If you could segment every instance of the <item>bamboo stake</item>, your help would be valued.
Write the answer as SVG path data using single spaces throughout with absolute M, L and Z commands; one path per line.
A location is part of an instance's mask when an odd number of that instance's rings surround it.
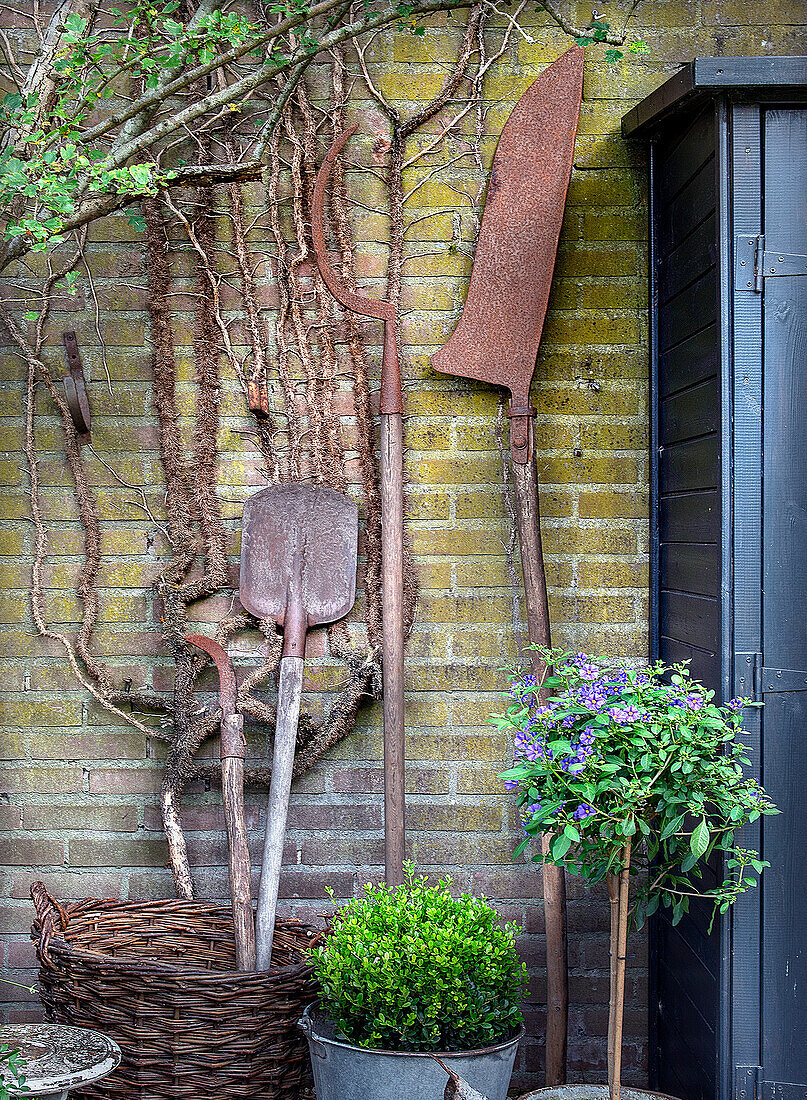
M 611 998 L 614 1008 L 614 1032 L 613 1079 L 609 1081 L 610 1100 L 620 1100 L 621 1086 L 622 1044 L 628 915 L 631 848 L 631 841 L 629 837 L 623 851 L 623 866 L 619 876 L 618 927 L 616 966 L 615 976 L 616 980 L 615 988 L 611 990 Z
M 608 873 L 606 880 L 608 890 L 610 907 L 610 925 L 609 948 L 610 965 L 609 988 L 609 1013 L 607 1050 L 609 1087 L 613 1084 L 614 1057 L 615 1000 L 613 994 L 616 987 L 616 972 L 618 948 L 619 908 L 619 894 L 618 877 Z

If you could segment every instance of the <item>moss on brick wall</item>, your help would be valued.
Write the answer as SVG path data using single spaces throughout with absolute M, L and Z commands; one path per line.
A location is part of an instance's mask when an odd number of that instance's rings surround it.
M 529 1037 L 520 1055 L 519 1082 L 540 1083 L 543 1048 L 544 949 L 539 872 L 509 859 L 521 827 L 497 777 L 511 748 L 485 721 L 505 680 L 499 667 L 513 657 L 524 611 L 512 580 L 512 525 L 504 494 L 500 441 L 507 424 L 497 392 L 432 373 L 427 361 L 458 319 L 470 271 L 481 173 L 451 166 L 413 192 L 411 215 L 441 214 L 418 222 L 409 236 L 417 245 L 406 267 L 403 323 L 410 531 L 422 590 L 407 665 L 408 836 L 412 857 L 425 871 L 451 873 L 458 887 L 489 895 L 526 928 L 522 946 L 533 971 L 528 1010 Z M 625 111 L 692 55 L 799 53 L 805 13 L 801 0 L 643 0 L 635 10 L 634 36 L 646 40 L 650 53 L 607 67 L 596 50 L 587 57 L 584 99 L 569 199 L 535 385 L 544 536 L 555 640 L 562 645 L 640 658 L 647 654 L 647 453 L 646 212 L 643 150 L 620 139 L 619 122 Z M 58 649 L 36 638 L 27 602 L 31 549 L 21 445 L 22 382 L 19 360 L 4 357 L 0 403 L 0 516 L 3 742 L 0 861 L 8 866 L 0 904 L 7 977 L 31 980 L 29 885 L 40 876 L 60 899 L 88 896 L 159 897 L 173 891 L 157 806 L 163 744 L 115 725 L 77 686 Z M 50 355 L 57 358 L 61 329 L 76 328 L 88 370 L 95 456 L 88 459 L 104 525 L 103 612 L 95 648 L 139 684 L 167 688 L 171 673 L 160 651 L 150 588 L 166 548 L 143 514 L 134 485 L 159 490 L 160 472 L 150 391 L 142 242 L 123 217 L 111 217 L 91 229 L 88 257 L 100 309 L 98 323 L 86 280 L 75 298 L 59 299 L 51 328 Z M 364 709 L 357 730 L 296 784 L 281 891 L 286 908 L 306 917 L 325 909 L 327 883 L 343 898 L 383 872 L 380 708 Z M 607 905 L 570 883 L 571 1067 L 577 1078 L 602 1073 L 607 997 Z M 40 394 L 41 479 L 49 539 L 47 614 L 66 629 L 76 616 L 75 578 L 80 567 L 80 535 L 57 423 Z M 515 99 L 569 41 L 545 18 L 531 14 L 485 85 L 484 167 Z M 457 28 L 437 18 L 422 38 L 390 33 L 372 47 L 386 95 L 415 101 L 434 93 L 456 48 Z M 227 896 L 219 793 L 197 784 L 186 794 L 186 822 L 199 895 Z M 220 488 L 236 554 L 241 501 L 260 481 L 254 453 L 245 451 L 241 399 L 231 384 L 222 403 Z M 629 962 L 627 1079 L 642 1084 L 646 1077 L 646 960 L 640 939 Z M 385 219 L 360 211 L 356 222 L 364 273 L 383 277 Z M 194 397 L 189 299 L 176 301 L 180 402 L 190 411 Z M 338 671 L 315 655 L 308 680 L 312 692 L 325 688 Z M 257 858 L 263 796 L 251 791 L 247 806 Z M 36 1018 L 20 990 L 7 995 L 9 1020 Z M 198 606 L 202 624 L 227 613 L 227 601 L 212 599 Z M 260 640 L 244 636 L 234 650 L 254 659 Z M 585 25 L 591 7 L 564 3 L 563 10 Z M 371 128 L 379 118 L 370 100 L 357 105 Z M 620 26 L 624 7 L 610 4 L 605 14 Z M 373 181 L 364 181 L 363 200 L 379 198 Z

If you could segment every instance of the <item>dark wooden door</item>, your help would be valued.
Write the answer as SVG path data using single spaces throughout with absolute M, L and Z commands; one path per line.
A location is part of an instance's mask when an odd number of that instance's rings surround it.
M 807 274 L 769 275 L 770 267 L 779 265 L 778 255 L 807 257 L 807 109 L 769 109 L 763 112 L 763 225 L 765 254 L 769 257 L 763 292 L 763 356 L 762 695 L 762 782 L 783 813 L 765 820 L 762 831 L 764 855 L 771 863 L 762 878 L 761 977 L 761 1046 L 763 1094 L 793 1100 L 807 1096 L 807 843 L 804 838 L 804 804 L 807 787 Z M 806 260 L 784 260 L 792 269 L 807 272 Z M 800 1086 L 791 1093 L 786 1084 Z

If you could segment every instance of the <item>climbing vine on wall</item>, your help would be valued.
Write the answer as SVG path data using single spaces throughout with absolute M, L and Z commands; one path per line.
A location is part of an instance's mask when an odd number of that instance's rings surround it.
M 363 512 L 362 607 L 352 620 L 328 628 L 328 655 L 347 670 L 324 712 L 302 714 L 295 769 L 299 775 L 352 729 L 361 701 L 381 694 L 380 507 L 372 399 L 377 367 L 374 330 L 335 303 L 317 272 L 310 235 L 310 207 L 317 166 L 358 102 L 371 101 L 373 147 L 360 166 L 336 162 L 329 204 L 331 244 L 346 283 L 360 281 L 352 190 L 359 171 L 383 183 L 383 206 L 370 210 L 388 217 L 385 296 L 403 310 L 408 261 L 424 253 L 411 230 L 425 217 L 448 213 L 453 227 L 452 248 L 471 250 L 484 186 L 485 78 L 520 33 L 525 0 L 503 12 L 491 4 L 441 0 L 382 6 L 326 0 L 309 8 L 295 2 L 240 13 L 210 0 L 131 5 L 119 15 L 90 0 L 61 0 L 47 24 L 36 7 L 20 12 L 13 32 L 0 32 L 7 93 L 1 105 L 6 131 L 0 151 L 0 199 L 6 235 L 1 258 L 8 286 L 0 316 L 26 372 L 25 443 L 34 536 L 30 602 L 36 631 L 60 647 L 81 685 L 115 718 L 169 744 L 161 804 L 178 893 L 193 895 L 179 807 L 183 788 L 194 778 L 216 779 L 216 767 L 199 763 L 198 751 L 218 730 L 218 714 L 193 699 L 203 659 L 183 640 L 196 603 L 225 593 L 234 608 L 214 624 L 217 639 L 225 645 L 240 631 L 257 629 L 264 639 L 259 664 L 249 669 L 239 687 L 238 708 L 271 734 L 275 716 L 271 684 L 281 649 L 276 628 L 237 609 L 228 521 L 223 515 L 219 446 L 222 396 L 235 387 L 241 394 L 243 456 L 258 480 L 310 479 L 360 496 Z M 100 308 L 85 250 L 89 225 L 121 208 L 145 240 L 152 396 L 163 484 L 162 495 L 127 482 L 78 432 L 60 382 L 61 366 L 49 345 L 54 299 L 81 287 L 97 317 Z M 171 692 L 134 687 L 97 653 L 103 536 L 94 473 L 99 464 L 137 496 L 136 503 L 167 547 L 154 587 L 164 650 L 175 665 Z M 43 513 L 37 432 L 44 390 L 48 416 L 56 409 L 83 536 L 82 562 L 76 586 L 81 616 L 72 631 L 55 629 L 47 615 L 48 524 Z M 388 27 L 419 33 L 418 16 L 437 10 L 463 9 L 450 17 L 460 32 L 457 53 L 432 101 L 409 113 L 382 91 L 372 46 Z M 194 402 L 190 425 L 178 389 L 176 260 L 192 258 Z M 422 185 L 459 164 L 468 168 L 478 184 L 444 211 L 410 215 Z M 409 555 L 406 567 L 406 618 L 411 629 L 416 603 L 416 575 Z M 570 26 L 549 3 L 542 5 L 564 31 L 579 38 L 596 32 Z M 248 782 L 268 783 L 269 765 L 254 759 L 247 770 Z M 618 45 L 625 38 L 599 27 L 596 40 Z

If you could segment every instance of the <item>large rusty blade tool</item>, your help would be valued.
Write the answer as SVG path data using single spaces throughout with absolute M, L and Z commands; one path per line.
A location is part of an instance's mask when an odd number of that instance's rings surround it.
M 583 50 L 575 46 L 545 70 L 518 101 L 503 130 L 494 159 L 466 303 L 458 325 L 444 347 L 430 360 L 437 371 L 500 385 L 509 389 L 510 447 L 529 636 L 532 644 L 551 645 L 547 590 L 540 534 L 537 472 L 532 421 L 536 413 L 530 402 L 530 388 L 545 317 L 572 165 L 583 85 Z M 546 1051 L 546 1084 L 565 1084 L 568 1004 L 565 882 L 562 869 L 544 863 L 543 874 L 546 929 L 548 1001 Z M 547 672 L 539 654 L 533 650 L 530 657 L 539 684 Z M 543 836 L 544 854 L 548 850 L 549 836 Z
M 333 622 L 348 614 L 355 600 L 358 528 L 358 506 L 343 493 L 319 485 L 285 482 L 266 487 L 247 499 L 243 511 L 240 600 L 246 610 L 260 619 L 273 619 L 283 630 L 274 749 L 262 867 L 256 920 L 257 970 L 269 970 L 302 690 L 306 634 L 310 626 Z
M 334 162 L 357 127 L 353 125 L 337 137 L 319 169 L 312 199 L 312 236 L 320 273 L 333 296 L 348 309 L 358 314 L 382 319 L 385 323 L 380 398 L 381 441 L 380 458 L 382 545 L 382 633 L 384 769 L 385 871 L 387 885 L 394 887 L 402 883 L 405 854 L 404 647 L 403 395 L 397 343 L 395 303 L 361 296 L 350 289 L 330 263 L 324 236 L 324 207 L 330 174 Z
M 186 635 L 186 641 L 207 653 L 214 661 L 219 675 L 219 704 L 221 715 L 221 729 L 220 752 L 222 776 L 222 794 L 228 842 L 229 879 L 233 911 L 237 968 L 241 971 L 254 971 L 256 954 L 254 917 L 251 894 L 251 862 L 248 849 L 244 809 L 244 769 L 245 743 L 243 729 L 243 716 L 236 711 L 236 679 L 232 662 L 223 646 L 206 635 Z

